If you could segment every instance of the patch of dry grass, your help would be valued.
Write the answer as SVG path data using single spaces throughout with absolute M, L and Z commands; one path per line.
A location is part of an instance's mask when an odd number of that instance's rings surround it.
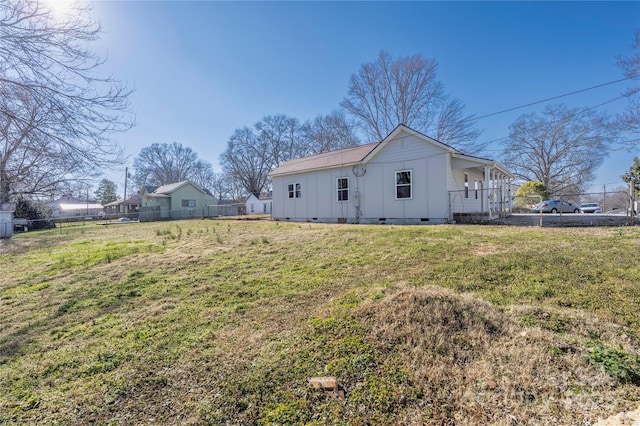
M 472 295 L 456 293 L 437 287 L 402 291 L 378 303 L 369 303 L 358 311 L 370 326 L 373 340 L 392 353 L 390 357 L 408 369 L 412 384 L 423 396 L 408 413 L 406 423 L 419 424 L 426 419 L 433 423 L 452 421 L 456 424 L 553 424 L 582 424 L 617 409 L 629 406 L 623 402 L 630 395 L 640 396 L 636 385 L 621 386 L 604 371 L 593 368 L 586 355 L 587 348 L 570 334 L 558 335 L 544 329 L 523 327 L 519 320 L 522 312 L 504 312 Z M 575 322 L 576 327 L 611 334 L 610 325 L 598 325 L 593 322 Z M 629 352 L 638 353 L 637 342 L 626 347 Z

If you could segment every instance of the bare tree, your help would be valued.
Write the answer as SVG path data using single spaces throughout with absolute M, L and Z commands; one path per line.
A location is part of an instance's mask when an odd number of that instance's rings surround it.
M 220 157 L 220 162 L 227 178 L 242 185 L 248 192 L 257 194 L 270 188 L 269 173 L 283 163 L 291 159 L 303 157 L 357 144 L 358 140 L 353 134 L 350 127 L 341 113 L 335 112 L 327 116 L 319 116 L 312 122 L 301 125 L 299 120 L 282 114 L 264 117 L 251 128 L 247 127 L 236 130 L 227 144 L 227 148 Z
M 140 153 L 135 157 L 133 165 L 135 170 L 134 181 L 138 188 L 148 185 L 164 185 L 189 180 L 202 187 L 208 184 L 213 175 L 213 170 L 209 163 L 198 158 L 197 154 L 190 148 L 178 143 L 167 144 L 155 143 L 142 149 Z
M 352 130 L 352 126 L 348 123 L 344 114 L 339 111 L 335 111 L 327 115 L 319 115 L 311 121 L 307 121 L 302 127 L 307 143 L 307 148 L 310 154 L 317 154 L 336 150 L 348 147 L 359 145 L 360 141 Z
M 242 185 L 249 193 L 258 194 L 268 186 L 268 175 L 273 166 L 273 155 L 269 153 L 269 143 L 261 139 L 248 127 L 244 127 L 236 130 L 227 143 L 227 149 L 220 155 L 220 163 L 227 176 L 234 180 L 242 183 Z
M 43 194 L 66 182 L 96 176 L 98 168 L 115 166 L 121 161 L 121 149 L 109 138 L 112 133 L 127 130 L 133 125 L 128 109 L 130 91 L 110 77 L 101 77 L 96 73 L 103 61 L 86 48 L 89 43 L 99 39 L 100 25 L 90 19 L 87 7 L 79 7 L 65 19 L 55 18 L 42 2 L 21 0 L 5 0 L 0 3 L 0 163 L 0 201 L 6 201 L 17 193 Z
M 474 115 L 464 115 L 465 104 L 456 99 L 450 99 L 445 104 L 439 113 L 436 133 L 435 138 L 439 141 L 447 143 L 454 144 L 456 149 L 470 155 L 476 155 L 482 153 L 487 146 L 489 142 L 483 143 L 476 142 L 481 132 L 475 125 Z
M 638 138 L 640 135 L 640 100 L 637 95 L 640 91 L 639 87 L 628 88 L 625 94 L 629 100 L 628 106 L 626 110 L 618 116 L 617 124 L 623 135 L 628 137 L 627 144 L 630 147 L 638 146 L 640 142 Z M 627 57 L 619 57 L 617 64 L 622 69 L 625 76 L 636 81 L 640 81 L 640 30 L 636 30 L 632 46 L 633 52 L 631 56 Z
M 266 163 L 272 169 L 292 158 L 296 158 L 305 156 L 309 154 L 309 150 L 304 140 L 299 120 L 282 114 L 272 116 L 266 116 L 254 125 L 258 146 L 263 147 L 262 154 Z
M 613 142 L 613 137 L 609 131 L 607 117 L 592 110 L 569 108 L 564 105 L 549 106 L 541 113 L 522 115 L 510 126 L 511 133 L 503 152 L 503 162 L 514 174 L 523 179 L 542 182 L 549 195 L 577 193 L 594 177 L 594 172 L 606 157 L 609 144 Z
M 374 62 L 362 64 L 358 74 L 353 74 L 349 80 L 348 92 L 341 105 L 355 120 L 370 140 L 381 140 L 401 123 L 425 134 L 438 133 L 440 141 L 455 146 L 460 143 L 470 148 L 472 139 L 478 135 L 472 116 L 464 116 L 464 105 L 457 100 L 449 101 L 442 84 L 437 78 L 437 62 L 433 59 L 427 59 L 420 55 L 416 55 L 394 59 L 386 52 L 382 51 Z

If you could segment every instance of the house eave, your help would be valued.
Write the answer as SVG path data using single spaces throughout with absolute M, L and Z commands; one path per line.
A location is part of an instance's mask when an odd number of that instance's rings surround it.
M 300 170 L 287 172 L 275 173 L 269 173 L 269 177 L 275 177 L 288 176 L 308 173 L 326 170 L 330 170 L 339 169 L 347 167 L 352 167 L 363 163 L 363 161 L 359 161 L 355 162 L 352 162 L 335 165 L 321 167 L 311 168 Z
M 458 159 L 476 163 L 483 166 L 495 168 L 499 170 L 508 177 L 515 180 L 515 177 L 508 169 L 498 162 L 494 160 L 478 157 L 457 153 L 452 153 L 451 156 L 452 159 Z

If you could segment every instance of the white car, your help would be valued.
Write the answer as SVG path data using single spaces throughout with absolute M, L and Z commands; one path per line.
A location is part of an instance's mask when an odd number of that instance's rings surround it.
M 581 213 L 602 213 L 602 207 L 597 203 L 584 203 L 580 205 L 580 209 Z

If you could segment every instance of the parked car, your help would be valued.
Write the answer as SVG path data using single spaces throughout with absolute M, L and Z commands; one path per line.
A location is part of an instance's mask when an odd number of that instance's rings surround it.
M 556 213 L 560 212 L 565 213 L 580 213 L 580 208 L 576 205 L 570 202 L 561 200 L 546 200 L 532 206 L 531 210 L 534 212 L 552 213 Z
M 581 213 L 602 213 L 602 207 L 597 203 L 584 203 L 580 205 L 580 209 Z
M 32 229 L 33 229 L 33 227 L 32 223 L 29 219 L 21 218 L 14 218 L 13 220 L 14 232 L 26 232 Z

